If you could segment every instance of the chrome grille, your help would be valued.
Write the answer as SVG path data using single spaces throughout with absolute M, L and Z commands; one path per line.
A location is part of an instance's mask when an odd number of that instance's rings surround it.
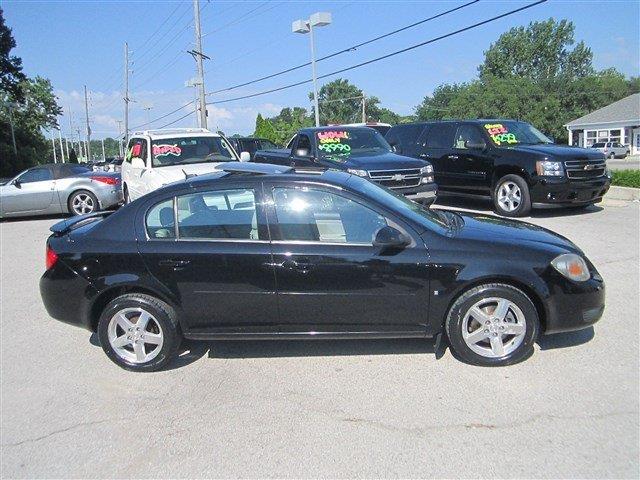
M 416 187 L 420 185 L 421 177 L 420 169 L 398 169 L 396 170 L 375 170 L 369 171 L 369 175 L 373 181 L 390 188 L 399 188 Z
M 606 160 L 600 160 L 590 161 L 586 160 L 572 160 L 563 162 L 569 179 L 573 179 L 580 180 L 596 178 L 603 176 L 606 170 Z

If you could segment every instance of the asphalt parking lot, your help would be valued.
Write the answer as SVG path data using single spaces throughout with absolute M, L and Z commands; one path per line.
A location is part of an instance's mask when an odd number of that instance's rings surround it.
M 107 359 L 91 333 L 49 319 L 38 294 L 38 280 L 44 268 L 44 243 L 54 218 L 7 221 L 0 224 L 1 465 L 3 478 L 68 477 L 522 477 L 638 478 L 639 472 L 639 203 L 609 201 L 585 211 L 543 211 L 526 220 L 552 229 L 576 241 L 595 264 L 607 282 L 607 307 L 603 319 L 591 330 L 542 338 L 533 356 L 517 366 L 490 369 L 463 365 L 448 352 L 436 360 L 433 342 L 418 340 L 194 343 L 169 370 L 152 374 L 135 374 L 119 369 Z M 475 203 L 448 200 L 445 206 L 475 208 Z

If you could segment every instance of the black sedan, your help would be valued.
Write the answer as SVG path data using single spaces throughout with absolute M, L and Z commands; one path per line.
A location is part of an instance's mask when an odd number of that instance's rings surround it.
M 97 332 L 105 352 L 115 363 L 129 370 L 144 371 L 160 369 L 175 356 L 181 339 L 245 339 L 438 337 L 445 334 L 458 357 L 471 364 L 505 365 L 517 362 L 528 356 L 538 335 L 586 328 L 600 319 L 604 308 L 604 282 L 594 267 L 575 244 L 551 231 L 525 223 L 493 217 L 426 209 L 387 189 L 355 175 L 330 170 L 320 174 L 297 174 L 288 166 L 234 163 L 221 164 L 219 173 L 190 178 L 150 193 L 116 212 L 72 219 L 54 225 L 46 249 L 46 270 L 40 282 L 41 295 L 51 317 Z

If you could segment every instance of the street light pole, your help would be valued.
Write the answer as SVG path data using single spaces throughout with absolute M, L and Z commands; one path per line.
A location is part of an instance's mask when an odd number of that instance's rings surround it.
M 332 22 L 331 13 L 325 12 L 317 12 L 310 16 L 309 20 L 297 20 L 292 23 L 292 33 L 310 33 L 311 54 L 312 74 L 314 99 L 315 121 L 316 128 L 320 126 L 319 113 L 319 108 L 317 82 L 316 67 L 315 50 L 314 27 L 319 27 L 328 25 Z

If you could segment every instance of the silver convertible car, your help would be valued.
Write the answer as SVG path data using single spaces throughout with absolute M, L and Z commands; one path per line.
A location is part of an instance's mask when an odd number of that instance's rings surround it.
M 75 215 L 87 214 L 113 206 L 123 202 L 120 173 L 94 172 L 82 165 L 58 163 L 41 165 L 28 169 L 0 186 L 0 218 L 36 215 L 68 213 Z

